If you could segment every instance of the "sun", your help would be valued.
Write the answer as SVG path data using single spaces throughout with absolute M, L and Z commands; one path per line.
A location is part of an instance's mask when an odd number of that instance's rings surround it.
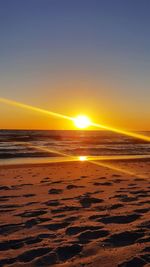
M 79 115 L 74 119 L 74 123 L 77 128 L 83 129 L 89 127 L 91 125 L 91 121 L 90 120 L 87 116 L 83 115 Z

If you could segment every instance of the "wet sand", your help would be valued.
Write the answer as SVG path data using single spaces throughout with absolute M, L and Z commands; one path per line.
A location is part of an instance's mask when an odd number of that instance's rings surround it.
M 87 266 L 90 267 L 131 267 L 150 266 L 150 164 L 150 160 L 120 161 L 113 163 L 117 168 L 129 170 L 136 175 L 124 173 L 90 163 L 86 162 L 72 162 L 32 165 L 0 167 L 0 266 L 48 266 L 71 267 Z

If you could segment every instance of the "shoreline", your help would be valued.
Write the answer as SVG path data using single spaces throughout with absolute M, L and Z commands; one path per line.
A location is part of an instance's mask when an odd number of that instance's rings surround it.
M 34 160 L 31 158 L 22 159 L 21 157 L 19 160 L 21 162 L 18 162 L 18 159 L 12 159 L 13 163 L 11 162 L 10 164 L 9 160 L 0 160 L 0 169 L 5 168 L 9 168 L 18 167 L 22 168 L 23 167 L 33 166 L 34 167 L 43 165 L 47 165 L 59 163 L 79 162 L 87 162 L 87 163 L 91 161 L 109 162 L 118 161 L 118 162 L 123 161 L 127 162 L 128 161 L 132 162 L 142 161 L 146 162 L 150 161 L 150 155 L 115 155 L 113 156 L 94 156 L 88 157 L 84 160 L 80 160 L 80 156 L 64 157 L 44 158 L 34 158 Z

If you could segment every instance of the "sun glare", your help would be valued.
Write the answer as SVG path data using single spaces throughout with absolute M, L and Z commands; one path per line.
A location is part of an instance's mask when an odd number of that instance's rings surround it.
M 87 160 L 87 156 L 79 156 L 79 160 L 82 161 L 86 161 Z
M 74 122 L 76 127 L 81 129 L 89 127 L 91 124 L 90 120 L 87 116 L 81 115 L 77 116 L 74 120 Z

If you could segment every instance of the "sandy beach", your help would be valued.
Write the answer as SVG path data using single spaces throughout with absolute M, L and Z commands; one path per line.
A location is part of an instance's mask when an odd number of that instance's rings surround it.
M 82 266 L 97 267 L 101 266 L 106 267 L 150 266 L 150 248 L 149 244 L 150 240 L 149 235 L 150 224 L 149 220 L 150 210 L 150 182 L 149 177 L 150 169 L 149 160 L 144 160 L 122 161 L 117 161 L 113 163 L 117 168 L 130 171 L 136 175 L 127 174 L 87 162 L 73 162 L 27 165 L 19 165 L 0 167 L 0 234 L 1 238 L 0 243 L 0 266 L 11 266 L 15 267 L 24 266 L 45 266 L 76 267 Z

